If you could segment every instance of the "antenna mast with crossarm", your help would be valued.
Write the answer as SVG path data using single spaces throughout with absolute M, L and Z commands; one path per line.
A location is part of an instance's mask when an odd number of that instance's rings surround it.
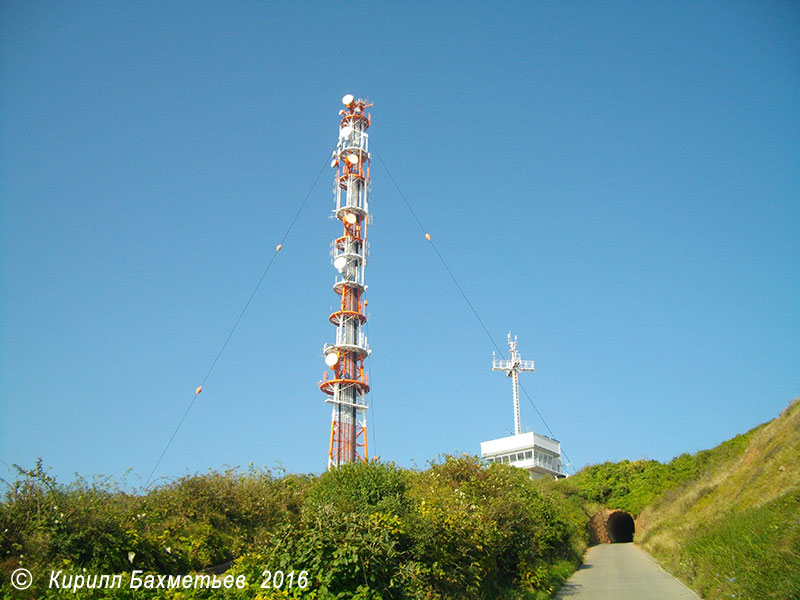
M 510 360 L 497 360 L 493 351 L 493 371 L 505 371 L 508 377 L 512 378 L 513 405 L 514 407 L 514 434 L 518 435 L 522 433 L 520 419 L 519 392 L 518 372 L 534 372 L 534 361 L 524 361 L 520 359 L 520 355 L 517 349 L 517 337 L 512 338 L 510 331 L 508 334 L 508 344 L 510 351 Z

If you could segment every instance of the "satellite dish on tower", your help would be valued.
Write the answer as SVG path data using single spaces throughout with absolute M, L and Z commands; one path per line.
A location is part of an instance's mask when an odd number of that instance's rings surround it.
M 350 126 L 344 126 L 340 131 L 340 137 L 345 138 L 350 136 L 353 130 L 354 129 Z
M 333 265 L 337 270 L 337 271 L 342 272 L 343 269 L 346 264 L 347 260 L 344 256 L 339 256 L 334 260 Z
M 355 97 L 351 94 L 346 94 L 342 99 L 342 103 L 346 106 L 348 106 L 353 103 Z
M 331 352 L 325 355 L 325 362 L 328 367 L 334 367 L 337 363 L 339 358 L 337 352 Z
M 356 224 L 357 220 L 357 218 L 355 214 L 351 213 L 347 213 L 344 218 L 347 223 L 351 225 L 352 225 Z
M 350 154 L 347 158 L 349 162 L 353 165 L 354 165 L 358 164 L 359 160 L 358 156 L 354 154 Z

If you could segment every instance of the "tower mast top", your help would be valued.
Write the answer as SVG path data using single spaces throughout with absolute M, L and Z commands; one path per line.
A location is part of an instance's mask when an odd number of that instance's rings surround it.
M 506 372 L 507 376 L 512 378 L 512 388 L 514 412 L 514 435 L 518 435 L 522 434 L 520 419 L 518 372 L 534 372 L 534 361 L 521 360 L 520 355 L 517 349 L 517 336 L 512 337 L 510 331 L 508 334 L 509 360 L 498 360 L 493 351 L 493 371 L 502 371 Z

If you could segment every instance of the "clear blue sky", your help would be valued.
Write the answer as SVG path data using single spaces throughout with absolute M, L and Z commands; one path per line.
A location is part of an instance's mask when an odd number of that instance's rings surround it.
M 99 473 L 146 478 L 337 139 L 339 100 L 347 92 L 373 100 L 371 139 L 493 336 L 503 346 L 508 329 L 518 335 L 522 358 L 536 360 L 536 372 L 521 379 L 575 466 L 625 458 L 663 459 L 709 447 L 775 416 L 800 392 L 800 9 L 796 2 L 508 2 L 502 3 L 100 2 L 58 3 L 2 1 L 0 5 L 0 147 L 2 364 L 0 374 L 0 476 L 7 477 L 12 463 L 30 466 L 40 456 L 60 479 Z M 478 452 L 480 441 L 508 434 L 513 426 L 509 380 L 491 370 L 492 346 L 425 239 L 383 167 L 373 158 L 371 255 L 367 270 L 371 356 L 370 443 L 381 457 L 408 467 L 452 451 Z M 168 477 L 252 463 L 316 473 L 325 468 L 331 412 L 316 384 L 324 370 L 321 349 L 335 334 L 326 318 L 336 301 L 328 249 L 341 227 L 331 219 L 333 171 L 327 167 L 275 262 L 156 474 Z M 546 430 L 524 398 L 522 424 L 540 433 Z

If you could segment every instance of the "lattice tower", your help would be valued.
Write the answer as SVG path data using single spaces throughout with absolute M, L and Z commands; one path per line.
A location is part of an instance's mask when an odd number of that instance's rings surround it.
M 333 290 L 340 300 L 340 308 L 329 316 L 329 320 L 336 328 L 336 341 L 322 348 L 328 368 L 318 386 L 327 395 L 326 402 L 332 404 L 332 414 L 328 468 L 360 460 L 366 462 L 368 458 L 366 427 L 366 395 L 369 391 L 369 375 L 365 372 L 364 361 L 370 352 L 367 339 L 362 330 L 367 319 L 364 293 L 367 288 L 364 277 L 368 251 L 367 230 L 370 218 L 368 207 L 370 188 L 370 159 L 367 130 L 371 124 L 371 117 L 365 110 L 373 104 L 348 94 L 341 100 L 346 107 L 339 113 L 341 117 L 338 144 L 332 155 L 331 167 L 336 169 L 334 192 L 334 216 L 343 224 L 343 235 L 335 239 L 331 247 L 332 263 L 337 272 Z

